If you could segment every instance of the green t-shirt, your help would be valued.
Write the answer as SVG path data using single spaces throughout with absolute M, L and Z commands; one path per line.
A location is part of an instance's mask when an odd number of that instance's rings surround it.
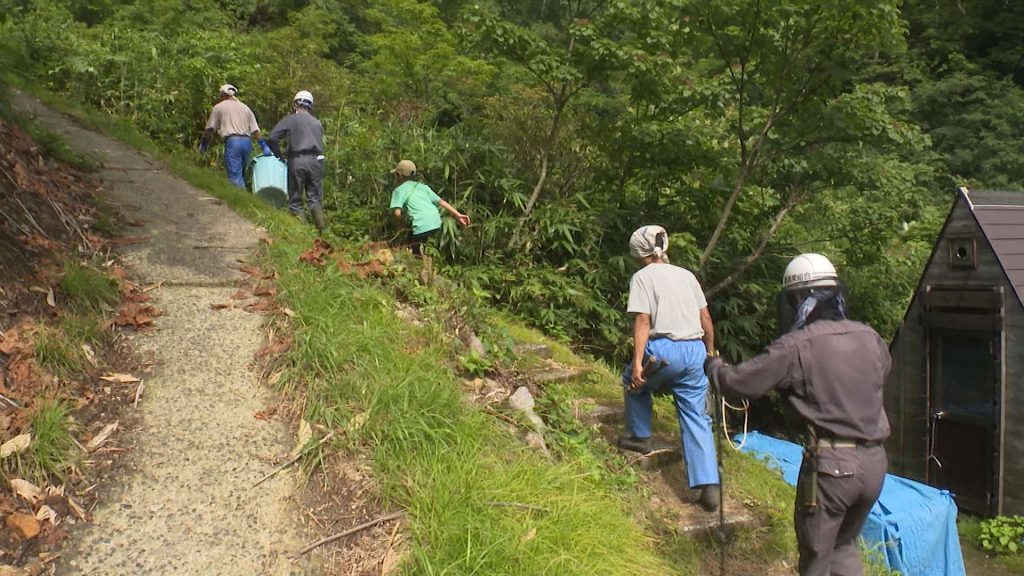
M 413 234 L 419 234 L 441 228 L 441 217 L 438 208 L 441 198 L 428 186 L 422 183 L 409 180 L 396 187 L 392 194 L 389 210 L 402 209 L 410 220 Z

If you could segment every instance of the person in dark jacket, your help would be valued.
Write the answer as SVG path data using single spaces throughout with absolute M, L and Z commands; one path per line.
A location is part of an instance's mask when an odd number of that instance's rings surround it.
M 325 217 L 322 206 L 322 184 L 324 173 L 324 150 L 323 131 L 320 121 L 312 115 L 313 97 L 310 92 L 303 90 L 295 94 L 293 101 L 293 113 L 279 121 L 270 132 L 266 142 L 277 157 L 285 157 L 280 148 L 281 139 L 287 140 L 287 149 L 289 209 L 293 215 L 305 220 L 304 198 L 318 232 L 322 232 L 326 226 Z
M 884 443 L 891 431 L 883 405 L 883 385 L 891 365 L 887 344 L 871 327 L 848 319 L 843 292 L 833 265 L 821 254 L 802 254 L 790 262 L 784 274 L 783 292 L 796 314 L 791 330 L 769 345 L 762 354 L 735 366 L 725 365 L 721 358 L 709 358 L 704 365 L 709 378 L 723 393 L 755 398 L 775 389 L 783 393 L 807 424 L 809 436 L 798 479 L 794 518 L 799 554 L 799 573 L 803 576 L 860 576 L 863 571 L 856 541 L 872 507 L 881 491 L 888 464 Z

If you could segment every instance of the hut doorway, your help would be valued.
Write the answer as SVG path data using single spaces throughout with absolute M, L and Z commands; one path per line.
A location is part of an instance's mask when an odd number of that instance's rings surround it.
M 946 327 L 934 327 L 928 330 L 929 367 L 931 418 L 928 469 L 929 483 L 950 490 L 961 508 L 984 514 L 991 514 L 996 500 L 998 431 L 1000 387 L 1001 331 L 975 330 Z

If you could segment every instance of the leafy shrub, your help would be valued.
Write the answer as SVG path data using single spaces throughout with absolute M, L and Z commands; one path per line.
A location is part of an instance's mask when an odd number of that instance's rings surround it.
M 984 550 L 1000 554 L 1019 554 L 1024 548 L 1024 516 L 999 516 L 982 522 L 979 540 Z

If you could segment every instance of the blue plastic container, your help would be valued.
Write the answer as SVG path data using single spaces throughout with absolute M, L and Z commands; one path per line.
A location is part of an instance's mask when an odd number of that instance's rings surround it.
M 286 162 L 272 155 L 260 155 L 253 158 L 251 162 L 252 168 L 252 192 L 277 207 L 287 207 L 288 195 L 288 189 L 287 166 Z

